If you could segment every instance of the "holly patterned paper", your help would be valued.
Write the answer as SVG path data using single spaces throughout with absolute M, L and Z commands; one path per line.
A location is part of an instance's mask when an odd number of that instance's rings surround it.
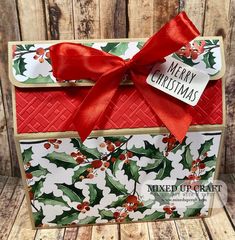
M 185 184 L 191 187 L 198 185 L 202 179 L 205 186 L 211 184 L 213 180 L 221 135 L 221 131 L 211 132 L 189 132 L 181 145 L 171 134 L 160 134 L 154 135 L 142 134 L 123 136 L 92 137 L 82 143 L 79 138 L 68 138 L 25 140 L 21 140 L 20 144 L 27 185 L 27 191 L 31 204 L 32 214 L 36 227 L 55 226 L 65 226 L 77 224 L 85 224 L 145 221 L 150 221 L 160 219 L 204 216 L 208 214 L 211 197 L 203 197 L 200 193 L 196 194 L 193 188 L 189 192 L 195 195 L 188 200 L 182 201 L 185 197 L 183 192 L 167 192 L 164 198 L 160 193 L 150 192 L 149 184 L 160 184 L 165 185 L 169 182 L 173 185 Z
M 56 79 L 52 76 L 52 69 L 50 61 L 49 48 L 52 44 L 45 43 L 41 44 L 34 43 L 32 44 L 18 44 L 12 45 L 12 66 L 11 64 L 14 81 L 14 84 L 27 87 L 27 84 L 35 84 L 35 88 L 39 84 L 51 84 L 56 83 Z M 212 77 L 218 74 L 222 68 L 222 61 L 221 48 L 219 38 L 215 39 L 206 38 L 201 40 L 200 38 L 193 41 L 172 55 L 175 58 L 187 64 L 207 73 Z M 131 59 L 142 47 L 145 42 L 133 41 L 127 42 L 109 42 L 83 43 L 84 45 L 119 56 L 124 59 Z M 76 82 L 81 82 L 86 83 L 90 81 L 77 79 Z

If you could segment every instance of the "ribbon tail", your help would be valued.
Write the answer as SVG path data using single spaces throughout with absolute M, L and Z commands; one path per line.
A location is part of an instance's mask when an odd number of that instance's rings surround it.
M 188 113 L 187 109 L 187 105 L 174 98 L 169 95 L 154 88 L 146 83 L 146 75 L 137 75 L 131 71 L 131 75 L 136 87 L 145 100 L 149 105 L 154 112 L 160 119 L 168 129 L 176 138 L 180 143 L 184 139 L 189 127 L 192 120 L 192 116 Z
M 115 68 L 107 73 L 103 74 L 89 92 L 85 99 L 83 101 L 78 109 L 74 114 L 73 122 L 77 130 L 82 141 L 86 139 L 92 131 L 98 122 L 100 117 L 101 117 L 106 109 L 112 98 L 114 96 L 123 77 L 125 70 L 126 69 L 122 66 Z

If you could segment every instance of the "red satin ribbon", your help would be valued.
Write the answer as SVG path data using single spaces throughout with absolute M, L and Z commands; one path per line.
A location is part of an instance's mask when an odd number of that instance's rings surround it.
M 141 50 L 130 60 L 126 61 L 121 58 L 102 51 L 79 44 L 71 43 L 60 43 L 50 47 L 50 55 L 53 71 L 53 75 L 58 79 L 68 80 L 83 79 L 89 79 L 96 82 L 75 113 L 73 121 L 83 142 L 93 129 L 104 112 L 118 88 L 125 74 L 128 73 L 135 86 L 154 112 L 161 120 L 174 136 L 181 142 L 184 138 L 191 122 L 191 117 L 187 111 L 187 105 L 172 97 L 152 87 L 146 83 L 146 78 L 154 64 L 160 61 L 164 61 L 164 57 L 176 51 L 200 34 L 184 12 L 182 12 L 164 26 L 146 42 Z

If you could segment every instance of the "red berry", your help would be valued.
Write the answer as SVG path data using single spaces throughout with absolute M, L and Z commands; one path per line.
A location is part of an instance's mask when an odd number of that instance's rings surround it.
M 102 165 L 103 164 L 101 160 L 93 160 L 91 163 L 92 167 L 95 168 L 100 168 Z
M 34 176 L 30 173 L 26 173 L 26 178 L 28 179 L 32 179 L 33 177 Z
M 121 142 L 118 140 L 114 142 L 115 146 L 118 147 L 121 145 Z
M 120 213 L 119 212 L 115 212 L 114 211 L 113 216 L 115 219 L 119 217 L 120 215 Z
M 70 154 L 72 157 L 76 157 L 77 155 L 77 153 L 73 152 Z
M 163 207 L 163 210 L 166 211 L 171 209 L 172 208 L 168 205 L 167 205 Z
M 194 159 L 192 162 L 192 165 L 195 165 L 196 163 L 196 161 Z
M 44 62 L 44 60 L 41 56 L 41 58 L 39 58 L 39 62 L 42 63 Z
M 38 56 L 36 55 L 33 57 L 36 61 L 38 58 Z
M 187 178 L 190 180 L 194 180 L 195 178 L 195 176 L 193 175 L 189 175 Z
M 174 211 L 176 208 L 175 206 L 172 206 L 171 209 L 172 210 Z
M 105 143 L 108 145 L 112 143 L 110 140 L 106 140 Z
M 88 207 L 87 205 L 85 208 L 86 211 L 89 211 L 90 209 L 89 205 Z
M 44 148 L 49 149 L 51 145 L 49 144 L 51 143 L 45 143 L 44 146 Z
M 125 160 L 126 158 L 125 154 L 120 154 L 119 159 L 121 160 Z
M 45 52 L 46 51 L 42 48 L 38 48 L 36 51 L 36 54 L 41 55 L 43 55 Z
M 109 152 L 113 152 L 115 150 L 115 146 L 113 144 L 109 144 L 107 148 L 107 149 Z
M 197 163 L 201 162 L 201 159 L 197 159 L 196 162 Z
M 53 144 L 54 143 L 58 140 L 56 139 L 48 139 L 48 142 Z
M 132 195 L 131 195 L 127 197 L 126 200 L 127 203 L 131 203 L 138 204 L 138 200 L 136 196 Z
M 46 52 L 45 56 L 48 58 L 50 58 L 50 52 L 48 52 L 50 51 Z
M 79 155 L 76 159 L 76 162 L 80 164 L 80 163 L 84 162 L 84 157 L 80 156 Z
M 203 163 L 200 163 L 199 166 L 200 169 L 203 169 L 207 166 Z
M 55 144 L 54 147 L 56 149 L 60 148 L 59 147 L 59 145 Z
M 133 157 L 133 153 L 128 151 L 127 154 L 128 158 L 132 158 Z
M 29 194 L 30 201 L 31 200 L 35 199 L 34 198 L 34 193 L 30 191 Z
M 110 165 L 110 163 L 109 162 L 105 162 L 104 165 L 107 169 Z
M 103 167 L 99 169 L 102 171 L 105 171 L 105 168 Z
M 116 160 L 115 156 L 114 158 L 113 156 L 111 159 L 111 162 L 115 162 Z
M 168 141 L 168 137 L 164 137 L 162 140 L 163 143 L 167 143 Z
M 90 173 L 87 175 L 87 178 L 91 179 L 94 178 L 94 174 Z
M 62 140 L 57 140 L 57 143 L 60 144 L 62 143 Z
M 89 206 L 89 202 L 88 201 L 84 201 L 83 204 L 85 206 Z
M 83 204 L 78 204 L 77 207 L 78 210 L 82 210 L 84 208 Z

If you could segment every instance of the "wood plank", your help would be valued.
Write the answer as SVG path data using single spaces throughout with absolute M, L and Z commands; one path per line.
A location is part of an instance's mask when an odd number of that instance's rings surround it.
M 120 227 L 120 236 L 122 240 L 142 240 L 148 240 L 149 238 L 148 228 L 148 224 L 143 222 L 141 223 L 137 223 L 121 224 Z
M 78 232 L 78 228 L 76 227 L 72 228 L 66 228 L 64 233 L 63 240 L 76 240 Z
M 128 37 L 133 38 L 149 37 L 152 35 L 153 31 L 153 0 L 129 0 L 128 3 L 128 14 L 129 28 Z
M 175 220 L 176 227 L 179 235 L 180 240 L 181 239 L 193 239 L 197 240 L 210 239 L 203 222 L 201 219 L 187 219 L 183 220 L 183 219 L 181 220 Z
M 191 20 L 195 25 L 201 33 L 202 36 L 203 34 L 204 21 L 205 13 L 205 4 L 206 4 L 205 0 L 189 0 L 191 1 L 184 0 L 180 0 L 181 6 L 181 10 L 184 10 L 187 14 Z
M 8 178 L 6 177 L 8 176 L 1 176 L 0 174 L 0 195 L 2 191 L 3 190 Z
M 93 226 L 92 229 L 92 240 L 101 240 L 99 239 L 106 240 L 118 240 L 119 238 L 119 232 L 118 234 L 119 226 L 117 224 L 114 224 L 110 225 L 103 225 Z
M 215 197 L 214 206 L 220 206 L 220 208 L 214 208 L 210 217 L 206 218 L 203 220 L 210 233 L 211 237 L 213 240 L 230 239 L 235 239 L 235 232 L 229 220 L 223 207 L 221 207 L 221 204 L 219 199 L 217 195 Z
M 82 226 L 78 228 L 78 232 L 76 240 L 82 240 L 80 239 L 85 240 L 90 240 L 92 235 L 92 226 Z
M 8 237 L 8 240 L 29 240 L 34 239 L 36 232 L 36 230 L 32 230 L 32 227 L 29 216 L 26 199 L 24 199 L 19 211 L 16 219 L 10 233 Z
M 156 0 L 154 1 L 153 2 L 153 25 L 152 34 L 159 30 L 161 27 L 175 16 L 178 14 L 179 8 L 179 0 L 170 0 L 172 1 L 164 0 Z
M 47 239 L 54 240 L 63 240 L 63 236 L 64 236 L 65 229 L 61 228 L 57 228 L 59 229 L 41 229 L 37 230 L 36 235 L 34 239 L 35 240 L 49 240 Z
M 100 38 L 100 17 L 99 4 L 99 0 L 73 0 L 73 7 L 74 23 L 74 27 L 75 39 L 83 39 Z
M 59 39 L 70 40 L 74 39 L 74 31 L 73 10 L 73 2 L 70 0 L 47 0 L 45 1 L 46 11 L 46 20 L 48 32 L 48 38 L 51 39 Z
M 174 240 L 178 240 L 179 238 L 174 221 L 157 221 L 155 222 L 149 222 L 148 225 L 149 234 L 150 240 L 158 240 L 165 239 Z
M 110 1 L 104 0 L 100 0 L 100 30 L 101 38 L 124 38 L 127 36 L 126 25 L 126 15 L 127 17 L 126 8 L 126 1 L 124 0 L 108 0 Z M 136 7 L 135 10 L 137 9 Z
M 225 182 L 227 186 L 227 192 L 224 194 L 227 194 L 227 202 L 225 206 L 226 211 L 227 209 L 227 214 L 229 215 L 230 219 L 233 223 L 233 224 L 235 228 L 235 174 L 223 174 L 219 176 L 219 179 Z M 222 191 L 218 193 L 221 199 L 224 199 L 223 192 L 224 191 Z
M 230 34 L 228 38 L 228 44 L 226 58 L 227 56 L 227 64 L 226 79 L 225 77 L 226 83 L 226 93 L 227 127 L 227 131 L 225 145 L 226 152 L 225 153 L 226 158 L 225 167 L 225 172 L 228 173 L 234 173 L 235 171 L 235 115 L 235 84 L 234 80 L 235 78 L 235 0 L 231 0 L 230 7 L 229 17 L 230 29 Z
M 44 8 L 43 1 L 39 0 L 34 0 L 33 5 L 31 0 L 18 0 L 18 9 L 20 24 L 21 34 L 22 40 L 45 40 L 46 38 L 46 32 Z
M 8 142 L 6 136 L 2 137 L 0 144 L 2 149 L 6 152 L 0 152 L 0 168 L 6 170 L 0 174 L 19 176 L 20 173 L 17 161 L 17 157 L 13 134 L 13 123 L 12 110 L 11 89 L 11 85 L 8 76 L 8 47 L 7 45 L 8 41 L 20 40 L 19 28 L 17 14 L 17 10 L 15 0 L 10 1 L 6 0 L 1 0 L 0 17 L 0 76 L 1 82 L 0 84 L 4 106 L 5 118 L 2 123 L 2 116 L 0 128 L 2 132 L 1 134 L 6 135 L 6 130 L 8 133 Z M 9 16 L 11 16 L 11 20 L 9 22 Z M 10 148 L 10 154 L 8 153 Z M 7 125 L 7 130 L 5 129 Z
M 0 199 L 1 212 L 0 213 L 0 239 L 5 240 L 3 239 L 7 239 L 20 207 L 24 197 L 24 191 L 22 186 L 22 182 L 21 180 L 17 178 L 13 178 L 9 177 L 5 186 L 1 194 Z

